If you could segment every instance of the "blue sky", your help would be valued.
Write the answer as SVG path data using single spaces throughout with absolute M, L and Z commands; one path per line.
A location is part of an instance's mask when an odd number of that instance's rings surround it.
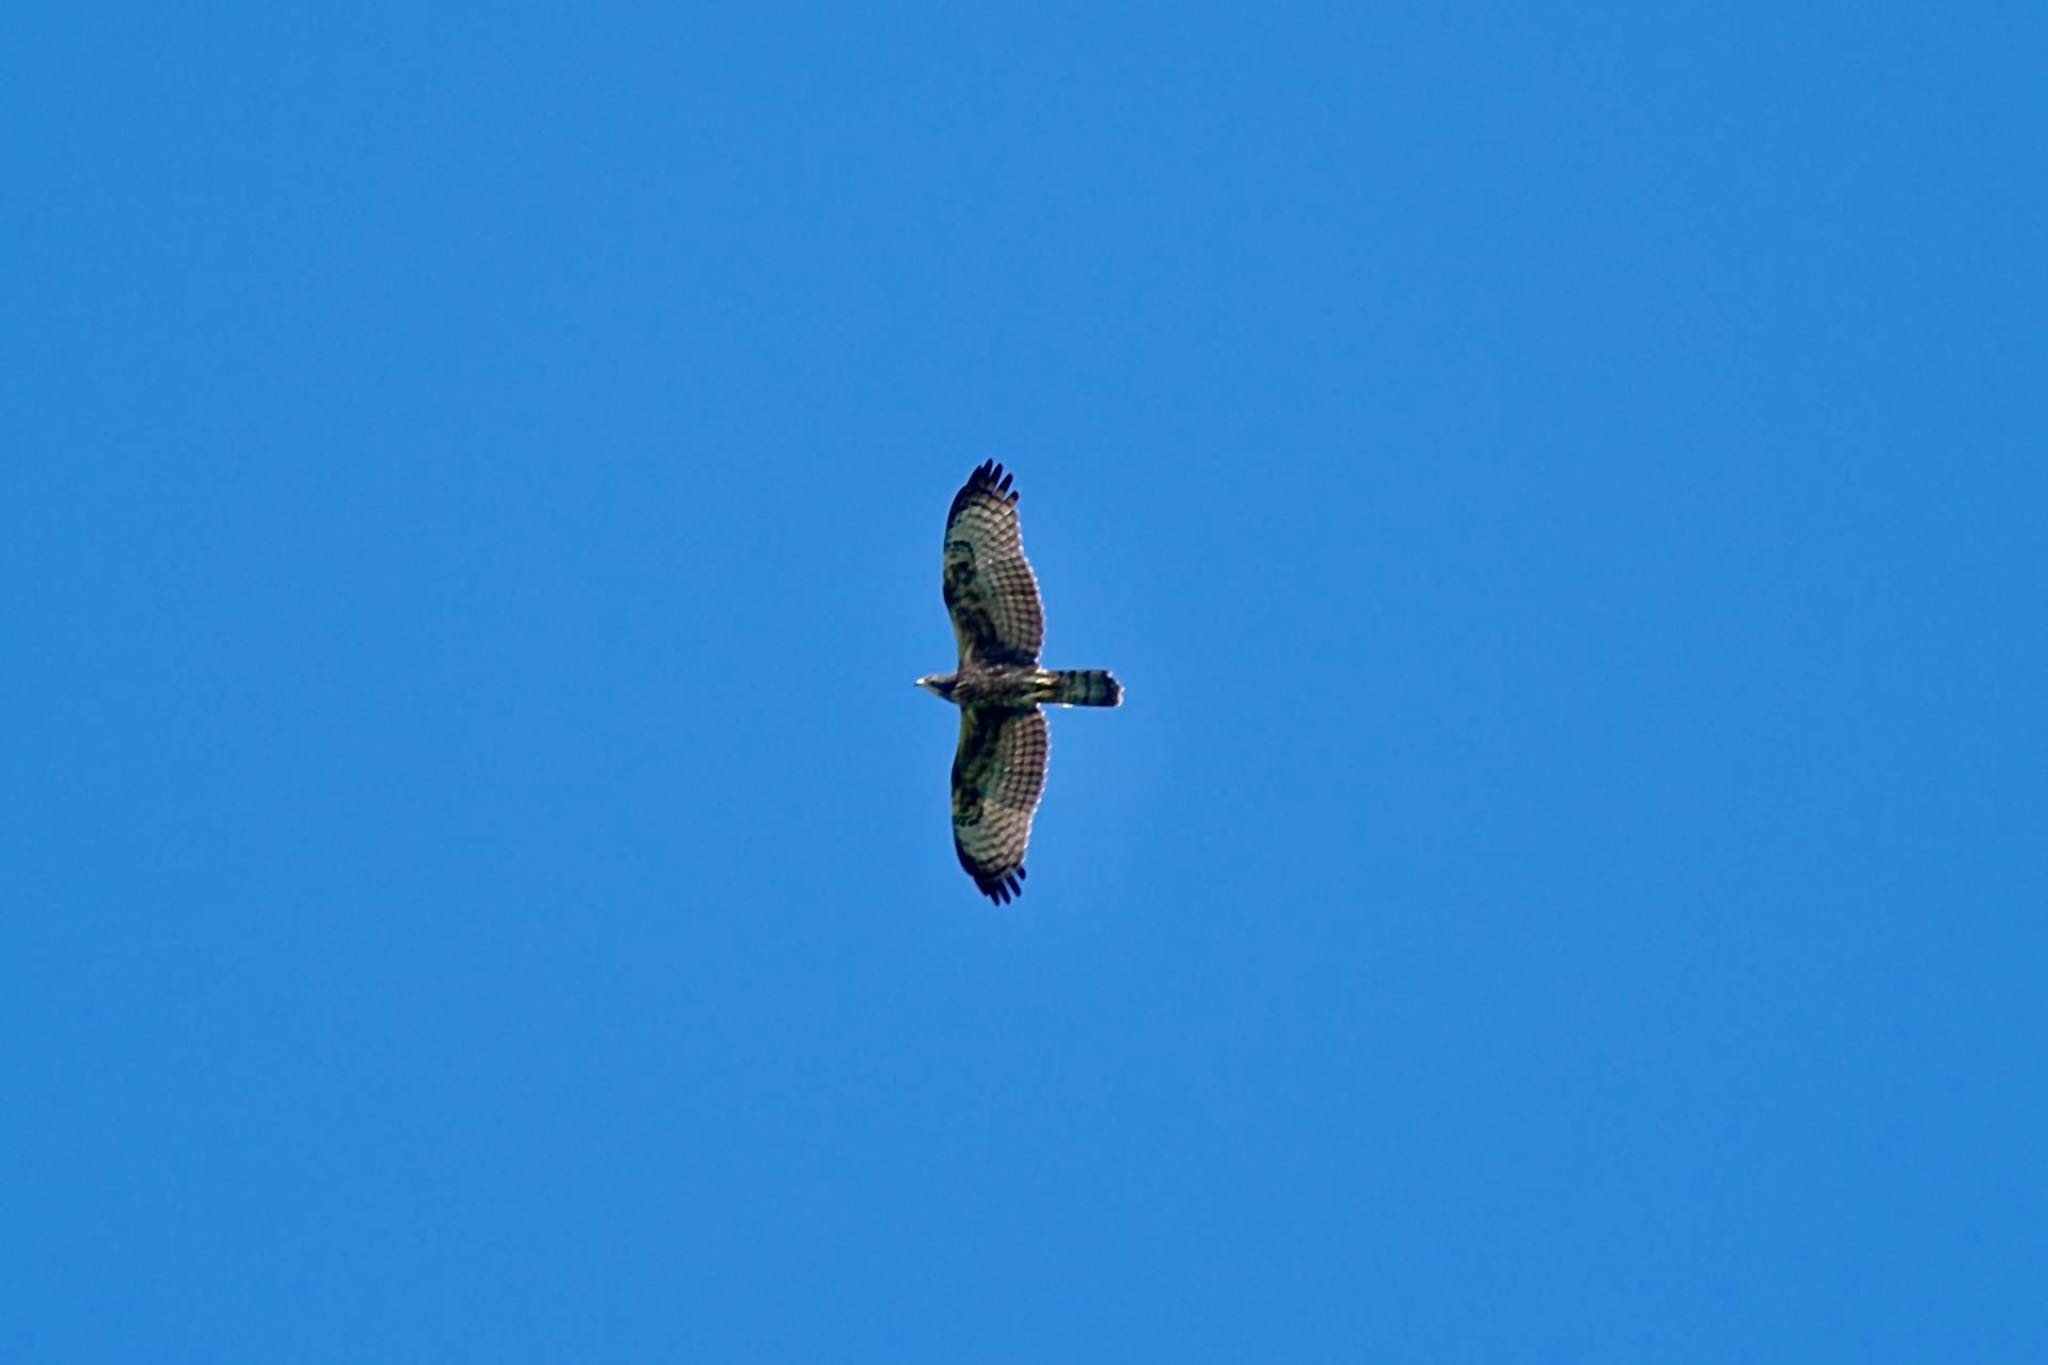
M 2047 1346 L 2042 1018 L 2047 307 L 2041 9 L 1973 6 L 1211 7 L 415 7 L 51 7 L 16 19 L 0 68 L 5 622 L 0 948 L 0 1350 L 10 1361 L 879 1360 L 2039 1360 Z M 954 716 L 910 681 L 953 662 L 937 581 L 941 516 L 965 472 L 991 456 L 1016 470 L 1055 664 L 1116 668 L 1127 705 L 1054 716 L 1052 775 L 1021 903 L 991 908 L 954 865 L 945 812 Z

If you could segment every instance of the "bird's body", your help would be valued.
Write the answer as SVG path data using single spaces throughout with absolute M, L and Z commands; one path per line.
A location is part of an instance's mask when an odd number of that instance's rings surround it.
M 998 666 L 933 677 L 923 681 L 936 693 L 963 706 L 983 705 L 1024 706 L 1046 703 L 1066 705 L 1118 705 L 1122 688 L 1109 673 L 1099 670 L 1058 671 L 1032 667 Z
M 1022 551 L 1011 476 L 991 461 L 973 471 L 950 508 L 944 550 L 944 593 L 960 652 L 956 672 L 919 678 L 918 684 L 962 708 L 961 734 L 952 773 L 952 818 L 958 859 L 982 892 L 1002 904 L 1020 892 L 1031 821 L 1043 790 L 1049 744 L 1041 704 L 1117 706 L 1123 690 L 1113 676 L 1102 670 L 1055 671 L 1038 666 L 1044 621 L 1036 581 Z

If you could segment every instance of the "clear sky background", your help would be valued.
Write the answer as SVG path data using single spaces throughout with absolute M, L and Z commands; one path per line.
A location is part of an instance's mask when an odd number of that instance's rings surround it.
M 45 6 L 14 18 L 0 63 L 4 894 L 0 938 L 0 1354 L 11 1362 L 1396 1360 L 1400 1361 L 2042 1360 L 2048 1352 L 2043 1004 L 2048 814 L 2048 380 L 2048 12 L 2036 5 L 1146 6 L 294 7 L 246 4 L 179 18 L 160 7 Z M 1016 470 L 1055 663 L 1118 670 L 1124 709 L 1061 712 L 1025 897 L 996 910 L 955 866 L 946 812 L 955 716 L 910 680 L 953 663 L 938 583 L 942 514 L 966 471 L 993 456 Z

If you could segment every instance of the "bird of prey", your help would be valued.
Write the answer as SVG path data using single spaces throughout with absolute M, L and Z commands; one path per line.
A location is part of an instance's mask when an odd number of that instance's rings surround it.
M 1038 666 L 1044 620 L 1036 581 L 1022 550 L 1013 477 L 991 460 L 974 470 L 952 501 L 944 538 L 943 593 L 958 643 L 957 671 L 920 677 L 916 684 L 961 707 L 961 729 L 952 771 L 952 817 L 957 857 L 980 891 L 1001 905 L 1020 893 L 1031 822 L 1043 790 L 1049 745 L 1041 703 L 1115 707 L 1122 701 L 1122 686 L 1104 670 L 1053 671 Z

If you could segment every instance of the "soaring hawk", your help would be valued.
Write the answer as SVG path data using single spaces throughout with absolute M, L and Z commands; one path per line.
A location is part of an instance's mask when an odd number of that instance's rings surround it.
M 980 890 L 1000 905 L 1020 893 L 1030 826 L 1044 786 L 1048 752 L 1047 722 L 1038 704 L 1118 706 L 1123 688 L 1107 670 L 1053 671 L 1038 666 L 1044 623 L 1036 580 L 1022 550 L 1012 475 L 990 460 L 974 470 L 952 501 L 944 541 L 943 593 L 959 647 L 956 673 L 921 677 L 916 684 L 961 707 L 961 732 L 952 771 L 952 820 L 958 859 Z

